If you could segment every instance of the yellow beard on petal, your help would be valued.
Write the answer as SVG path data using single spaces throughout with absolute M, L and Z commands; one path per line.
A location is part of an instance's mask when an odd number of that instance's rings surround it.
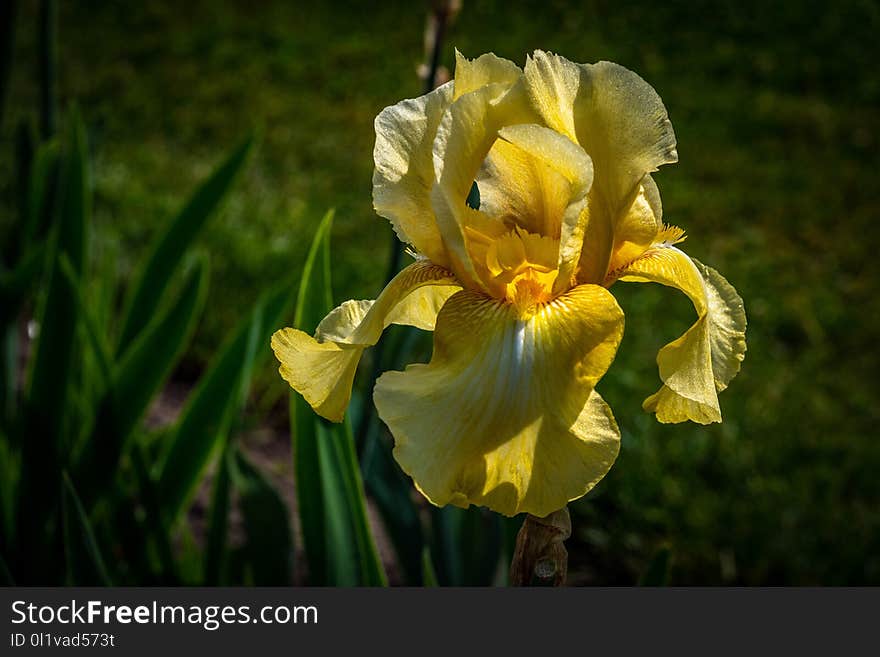
M 557 276 L 556 259 L 560 240 L 532 233 L 518 227 L 512 231 L 489 242 L 488 247 L 481 253 L 485 260 L 485 269 L 492 277 L 492 288 L 497 290 L 497 296 L 514 305 L 522 319 L 527 319 L 533 316 L 541 305 L 554 299 L 553 286 Z
M 530 269 L 507 286 L 507 298 L 517 309 L 522 319 L 528 319 L 535 315 L 540 306 L 552 300 L 552 287 L 556 272 L 542 273 Z

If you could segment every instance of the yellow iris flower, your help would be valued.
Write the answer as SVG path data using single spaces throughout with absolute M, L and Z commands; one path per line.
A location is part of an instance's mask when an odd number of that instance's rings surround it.
M 342 421 L 360 356 L 392 322 L 435 331 L 432 360 L 380 376 L 374 390 L 375 407 L 395 439 L 394 458 L 433 504 L 482 505 L 509 516 L 522 512 L 544 517 L 585 494 L 608 472 L 619 451 L 620 435 L 614 416 L 594 388 L 613 360 L 623 332 L 624 315 L 608 288 L 616 281 L 656 282 L 682 290 L 692 301 L 699 319 L 684 335 L 661 349 L 657 359 L 663 386 L 643 404 L 662 422 L 721 422 L 718 396 L 738 371 L 745 352 L 745 314 L 741 299 L 726 280 L 677 248 L 684 231 L 663 225 L 659 191 L 649 173 L 677 159 L 675 136 L 662 101 L 650 85 L 630 71 L 609 61 L 583 66 L 537 50 L 523 68 L 489 53 L 470 61 L 457 54 L 455 78 L 434 91 L 384 109 L 376 119 L 374 206 L 416 254 L 416 261 L 399 273 L 375 301 L 347 301 L 330 313 L 312 336 L 287 327 L 271 338 L 282 376 L 325 419 Z M 466 202 L 475 183 L 481 199 L 477 210 Z

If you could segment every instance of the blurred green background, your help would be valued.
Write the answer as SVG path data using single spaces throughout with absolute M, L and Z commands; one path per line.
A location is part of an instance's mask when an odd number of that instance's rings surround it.
M 627 330 L 615 363 L 599 386 L 623 430 L 623 451 L 607 479 L 571 509 L 575 532 L 569 544 L 572 584 L 634 584 L 664 546 L 670 548 L 672 584 L 880 584 L 880 411 L 878 405 L 877 219 L 880 209 L 876 172 L 880 142 L 880 79 L 872 65 L 880 14 L 877 2 L 802 3 L 497 2 L 467 0 L 447 34 L 441 62 L 451 67 L 454 46 L 470 57 L 489 51 L 521 63 L 533 48 L 555 51 L 574 61 L 613 60 L 637 72 L 661 94 L 676 131 L 680 162 L 657 173 L 666 221 L 687 229 L 686 252 L 719 270 L 738 290 L 747 305 L 749 349 L 741 373 L 721 396 L 723 425 L 661 425 L 641 410 L 641 401 L 659 386 L 655 352 L 693 322 L 693 308 L 673 289 L 617 283 L 612 290 L 627 314 Z M 211 256 L 212 278 L 204 316 L 173 381 L 179 386 L 193 380 L 259 293 L 300 269 L 318 220 L 327 208 L 336 207 L 332 252 L 335 300 L 376 297 L 385 277 L 392 230 L 371 208 L 373 118 L 385 106 L 420 94 L 426 8 L 421 3 L 178 2 L 60 2 L 58 77 L 61 104 L 77 101 L 89 132 L 94 184 L 92 252 L 112 259 L 126 281 L 150 241 L 196 185 L 256 125 L 262 142 L 222 212 L 200 240 Z M 38 105 L 36 2 L 23 2 L 0 152 L 11 153 L 15 123 Z M 268 461 L 290 462 L 283 421 L 252 418 L 264 431 L 253 449 Z M 1 231 L 9 232 L 13 206 L 9 158 L 0 158 Z M 286 387 L 267 362 L 260 394 L 272 401 L 285 394 Z

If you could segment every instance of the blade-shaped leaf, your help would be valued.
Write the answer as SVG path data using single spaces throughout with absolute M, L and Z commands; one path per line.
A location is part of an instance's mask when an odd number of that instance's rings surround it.
M 42 275 L 46 264 L 47 240 L 36 241 L 36 235 L 45 236 L 55 209 L 58 187 L 59 149 L 55 140 L 41 145 L 35 155 L 36 128 L 27 122 L 22 122 L 16 132 L 16 166 L 19 221 L 15 223 L 2 257 L 9 269 L 0 268 L 0 388 L 0 425 L 9 428 L 18 404 L 17 396 L 20 350 L 17 322 L 23 305 L 29 299 L 35 283 Z
M 62 463 L 67 448 L 62 433 L 67 416 L 78 316 L 75 294 L 60 266 L 61 257 L 66 256 L 74 273 L 80 277 L 86 260 L 87 232 L 89 208 L 89 188 L 85 129 L 78 115 L 72 112 L 65 142 L 60 182 L 58 215 L 55 223 L 53 244 L 50 248 L 47 289 L 38 317 L 39 332 L 23 412 L 23 465 L 18 518 L 22 542 L 40 536 L 45 522 L 58 497 Z M 38 567 L 39 556 L 35 550 L 29 557 L 33 560 L 32 566 Z
M 112 373 L 110 361 L 110 353 L 105 336 L 99 327 L 97 322 L 89 310 L 82 285 L 69 259 L 66 254 L 62 254 L 60 261 L 61 268 L 73 292 L 77 305 L 77 310 L 84 326 L 90 347 L 98 364 L 101 377 L 101 385 L 105 389 L 112 383 Z
M 502 550 L 502 533 L 501 518 L 485 509 L 474 507 L 463 509 L 448 506 L 432 509 L 432 519 L 433 537 L 431 551 L 434 557 L 439 581 L 445 586 L 486 586 L 492 584 L 498 569 Z
M 422 575 L 423 585 L 426 587 L 438 587 L 438 582 L 431 555 L 430 550 L 426 545 L 422 552 Z
M 147 458 L 143 445 L 135 443 L 131 452 L 131 460 L 137 483 L 137 489 L 145 511 L 144 518 L 146 528 L 150 535 L 160 562 L 160 582 L 164 584 L 180 584 L 177 564 L 172 549 L 168 524 L 159 505 L 159 497 L 155 482 L 147 465 Z
M 324 523 L 324 506 L 321 481 L 317 467 L 318 459 L 317 446 L 314 435 L 317 421 L 310 408 L 296 395 L 291 395 L 290 414 L 293 459 L 298 500 L 309 501 L 298 506 L 311 583 L 316 584 L 326 583 L 326 547 Z M 332 211 L 326 214 L 318 226 L 303 267 L 296 307 L 294 323 L 305 330 L 313 330 L 323 317 L 322 310 L 332 305 L 332 297 L 328 293 L 330 289 L 328 280 L 329 270 L 324 264 L 324 254 L 329 243 L 326 238 L 330 231 L 333 215 Z
M 247 537 L 245 550 L 254 585 L 289 585 L 292 581 L 292 567 L 293 545 L 288 508 L 275 488 L 257 468 L 248 461 L 240 451 L 236 451 L 229 467 L 232 482 L 239 494 L 240 505 Z
M 77 473 L 79 481 L 86 482 L 82 497 L 89 503 L 97 490 L 112 477 L 120 459 L 127 449 L 131 436 L 148 406 L 171 372 L 194 329 L 204 303 L 208 277 L 207 259 L 199 259 L 185 282 L 177 300 L 146 328 L 125 355 L 114 371 L 111 384 L 98 404 L 91 439 L 86 442 L 78 461 Z
M 99 548 L 89 518 L 71 481 L 65 472 L 63 476 L 63 493 L 65 534 L 64 538 L 67 567 L 68 584 L 101 584 L 105 586 L 112 586 L 112 582 Z
M 22 224 L 19 247 L 23 252 L 42 242 L 50 226 L 57 199 L 58 184 L 61 162 L 61 153 L 57 139 L 39 145 L 31 162 L 29 172 L 22 180 L 24 197 L 21 202 Z M 26 142 L 28 138 L 23 136 L 21 141 Z M 31 133 L 22 130 L 23 135 Z M 22 149 L 28 148 L 22 144 Z M 22 160 L 27 156 L 21 155 Z
M 125 316 L 116 353 L 122 355 L 134 341 L 140 331 L 147 325 L 159 306 L 167 286 L 187 250 L 224 198 L 242 167 L 253 144 L 253 137 L 249 137 L 235 149 L 201 186 L 190 199 L 178 215 L 174 217 L 152 246 L 150 255 L 145 262 L 127 299 Z
M 21 305 L 33 284 L 39 276 L 45 264 L 46 249 L 45 245 L 39 245 L 30 249 L 23 255 L 15 268 L 10 271 L 0 273 L 0 299 L 3 305 L 0 311 L 0 316 L 5 322 L 14 320 Z
M 113 404 L 116 429 L 122 437 L 127 435 L 135 425 L 176 364 L 179 357 L 191 337 L 204 304 L 208 280 L 208 263 L 206 258 L 200 258 L 185 282 L 176 302 L 146 328 L 140 334 L 117 367 L 113 383 Z
M 42 271 L 45 263 L 45 244 L 32 248 L 22 257 L 14 270 L 0 274 L 0 427 L 10 429 L 17 405 L 17 387 L 20 364 L 19 328 L 18 321 L 22 307 L 27 299 L 34 282 Z
M 162 508 L 170 522 L 175 520 L 187 503 L 212 457 L 223 443 L 231 422 L 245 400 L 252 371 L 257 363 L 269 354 L 267 346 L 272 331 L 292 302 L 292 285 L 288 280 L 263 295 L 248 315 L 244 318 L 203 376 L 191 395 L 174 431 L 170 435 L 167 449 L 158 469 L 159 490 Z
M 376 447 L 370 460 L 371 466 L 365 482 L 367 489 L 376 503 L 394 548 L 408 584 L 416 586 L 423 584 L 423 554 L 425 547 L 421 520 L 412 496 L 412 484 L 393 459 L 390 447 L 380 444 L 380 440 L 374 440 Z M 378 424 L 371 427 L 371 431 L 380 431 Z
M 366 509 L 366 500 L 349 424 L 332 424 L 316 416 L 299 395 L 292 395 L 290 408 L 295 472 L 300 516 L 312 584 L 347 585 L 383 585 L 387 582 L 369 526 Z M 318 227 L 304 267 L 297 305 L 295 324 L 299 329 L 311 331 L 332 307 L 329 240 L 332 214 L 328 213 Z
M 376 504 L 395 550 L 407 583 L 411 585 L 421 585 L 423 580 L 422 556 L 425 544 L 422 522 L 412 496 L 412 482 L 402 471 L 393 458 L 389 441 L 383 440 L 384 426 L 375 413 L 371 412 L 372 399 L 355 394 L 352 401 L 360 403 L 361 413 L 352 412 L 352 417 L 360 417 L 359 428 L 365 431 L 362 448 L 361 467 L 367 490 Z M 394 369 L 399 370 L 413 362 L 427 362 L 431 352 L 432 342 L 430 334 L 412 327 L 393 326 L 388 329 L 383 337 L 386 345 L 382 364 L 378 371 Z
M 71 271 L 81 277 L 86 256 L 89 198 L 87 151 L 85 129 L 78 115 L 72 114 L 70 132 L 65 147 L 60 195 L 61 201 L 57 219 L 54 249 L 50 255 L 51 271 L 48 283 L 48 290 L 39 322 L 40 330 L 28 396 L 31 403 L 42 408 L 62 409 L 66 389 L 62 382 L 66 382 L 69 371 L 77 318 L 76 302 L 68 281 L 59 264 L 62 256 L 69 258 Z M 58 430 L 58 413 L 53 413 L 56 419 L 52 428 Z

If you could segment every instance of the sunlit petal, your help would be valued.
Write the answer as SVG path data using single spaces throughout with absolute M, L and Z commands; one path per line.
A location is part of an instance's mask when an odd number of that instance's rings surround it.
M 557 283 L 554 289 L 558 292 L 570 288 L 584 238 L 584 210 L 593 180 L 592 161 L 581 147 L 562 135 L 542 126 L 524 124 L 505 127 L 499 131 L 499 138 L 524 153 L 534 163 L 527 171 L 532 175 L 522 176 L 517 181 L 521 187 L 520 195 L 532 198 L 526 211 L 532 213 L 538 228 L 537 232 L 561 240 L 557 262 Z M 558 184 L 560 176 L 565 186 Z
M 622 271 L 621 281 L 656 282 L 679 289 L 690 298 L 699 316 L 697 322 L 681 337 L 661 349 L 657 359 L 663 387 L 645 401 L 644 408 L 655 413 L 660 422 L 679 422 L 690 420 L 704 424 L 722 421 L 717 393 L 724 390 L 739 370 L 746 350 L 745 336 L 746 320 L 743 303 L 736 291 L 718 272 L 692 259 L 674 246 L 654 247 Z
M 438 316 L 433 357 L 428 365 L 411 365 L 404 372 L 387 372 L 377 382 L 374 397 L 378 412 L 395 437 L 395 458 L 433 504 L 483 505 L 509 516 L 523 511 L 544 516 L 585 493 L 609 470 L 618 452 L 619 436 L 611 412 L 592 389 L 613 359 L 623 331 L 623 315 L 613 297 L 600 286 L 585 285 L 574 289 L 540 308 L 533 317 L 522 319 L 511 305 L 468 290 L 454 294 Z
M 456 49 L 455 53 L 456 59 L 453 100 L 489 84 L 500 84 L 508 86 L 516 82 L 522 74 L 522 70 L 512 61 L 498 57 L 492 53 L 486 53 L 473 60 L 468 60 Z
M 478 270 L 471 256 L 468 243 L 473 239 L 466 230 L 471 224 L 491 222 L 489 217 L 467 206 L 466 201 L 481 164 L 497 136 L 498 130 L 505 125 L 522 122 L 528 113 L 521 96 L 504 85 L 492 84 L 465 95 L 453 103 L 445 114 L 438 129 L 434 144 L 434 168 L 436 180 L 431 196 L 437 223 L 451 260 L 450 266 L 462 283 L 470 288 L 491 292 L 483 272 Z
M 426 262 L 418 262 L 408 267 L 395 277 L 375 301 L 348 301 L 332 311 L 321 323 L 314 337 L 293 328 L 284 328 L 272 336 L 272 348 L 281 364 L 280 373 L 291 386 L 302 395 L 318 414 L 332 421 L 341 421 L 350 399 L 354 375 L 364 349 L 376 343 L 385 327 L 391 323 L 403 323 L 425 328 L 433 327 L 437 312 L 449 296 L 458 289 L 449 271 Z M 437 292 L 422 292 L 434 285 Z
M 430 190 L 434 183 L 432 144 L 443 113 L 452 101 L 453 83 L 449 82 L 430 93 L 415 99 L 405 100 L 384 109 L 375 119 L 376 140 L 374 150 L 373 201 L 376 212 L 389 219 L 401 241 L 411 244 L 416 250 L 439 265 L 447 265 L 447 256 L 431 209 Z
M 633 261 L 640 256 L 657 241 L 656 239 L 663 226 L 662 221 L 662 206 L 658 188 L 649 174 L 642 179 L 637 196 L 618 222 L 613 236 L 614 241 L 608 270 L 613 271 Z
M 569 136 L 584 148 L 593 161 L 594 179 L 588 204 L 588 225 L 581 259 L 579 281 L 600 283 L 608 271 L 616 233 L 628 214 L 645 175 L 663 164 L 677 161 L 675 136 L 662 101 L 651 86 L 634 73 L 616 64 L 605 62 L 589 65 L 575 64 L 557 55 L 536 51 L 526 64 L 523 77 L 532 105 L 551 128 Z
M 548 127 L 568 137 L 574 141 L 578 141 L 576 119 L 576 105 L 590 96 L 590 85 L 585 66 L 576 64 L 558 55 L 538 50 L 528 58 L 524 70 L 524 81 L 531 103 Z

